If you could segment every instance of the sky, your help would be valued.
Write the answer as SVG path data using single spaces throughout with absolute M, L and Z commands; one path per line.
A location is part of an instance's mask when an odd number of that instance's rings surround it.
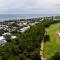
M 0 14 L 60 14 L 60 0 L 0 0 Z

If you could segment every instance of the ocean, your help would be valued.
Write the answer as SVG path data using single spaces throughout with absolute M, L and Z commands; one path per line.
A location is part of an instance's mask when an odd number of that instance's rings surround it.
M 60 14 L 0 14 L 0 21 L 8 20 L 19 19 L 26 19 L 33 18 L 37 18 L 49 16 L 60 16 Z

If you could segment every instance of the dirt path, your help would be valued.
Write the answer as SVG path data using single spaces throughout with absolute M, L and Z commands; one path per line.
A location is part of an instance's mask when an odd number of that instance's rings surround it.
M 41 60 L 45 60 L 44 56 L 43 56 L 44 44 L 44 40 L 42 40 L 41 45 L 40 52 Z
M 59 34 L 60 32 L 56 33 L 56 36 L 57 44 L 60 44 L 60 35 Z

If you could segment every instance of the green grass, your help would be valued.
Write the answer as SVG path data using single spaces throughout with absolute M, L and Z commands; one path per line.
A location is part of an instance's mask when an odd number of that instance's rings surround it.
M 55 23 L 57 24 L 54 24 L 47 28 L 46 29 L 47 32 L 50 37 L 50 41 L 46 42 L 44 45 L 44 57 L 47 58 L 51 58 L 51 56 L 53 56 L 56 52 L 60 52 L 60 44 L 59 44 L 58 44 L 57 40 L 58 41 L 56 33 L 56 31 L 60 31 L 60 23 Z M 60 40 L 59 42 L 60 43 Z

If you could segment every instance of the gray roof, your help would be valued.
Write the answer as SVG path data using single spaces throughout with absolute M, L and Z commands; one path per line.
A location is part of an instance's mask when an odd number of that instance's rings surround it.
M 5 40 L 0 40 L 0 45 L 4 45 L 7 41 Z

